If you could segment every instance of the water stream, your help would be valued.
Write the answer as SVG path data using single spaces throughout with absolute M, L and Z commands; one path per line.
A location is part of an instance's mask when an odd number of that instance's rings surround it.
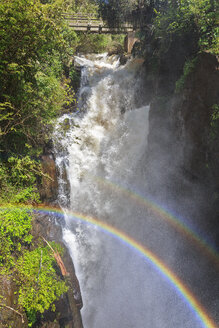
M 194 271 L 198 279 L 203 278 L 198 272 L 199 261 L 195 261 L 196 251 L 187 245 L 167 221 L 158 219 L 156 212 L 149 206 L 150 200 L 148 185 L 150 180 L 145 175 L 145 157 L 149 127 L 149 105 L 143 105 L 139 92 L 142 81 L 139 72 L 141 65 L 137 60 L 132 60 L 120 67 L 118 57 L 104 54 L 76 57 L 75 61 L 82 67 L 81 85 L 79 93 L 79 112 L 63 115 L 57 123 L 54 135 L 56 162 L 59 172 L 59 202 L 65 213 L 65 224 L 63 228 L 63 237 L 70 251 L 81 287 L 84 306 L 82 310 L 84 328 L 199 328 L 205 326 L 187 301 L 156 267 L 134 248 L 121 240 L 118 233 L 111 234 L 97 226 L 72 217 L 69 212 L 79 213 L 78 217 L 90 216 L 102 221 L 124 232 L 151 251 L 178 274 L 180 274 L 180 259 L 177 258 L 178 252 L 189 254 L 188 259 L 193 258 Z M 187 263 L 186 269 L 192 266 Z

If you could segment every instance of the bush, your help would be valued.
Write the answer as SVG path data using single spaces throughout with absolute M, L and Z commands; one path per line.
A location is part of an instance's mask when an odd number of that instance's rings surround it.
M 15 156 L 11 156 L 7 161 L 0 163 L 0 185 L 1 191 L 0 198 L 0 202 L 4 203 L 8 202 L 13 203 L 26 203 L 39 202 L 39 194 L 36 187 L 37 177 L 40 178 L 43 174 L 41 168 L 41 164 L 37 161 L 30 158 L 30 156 L 26 156 L 22 158 Z
M 184 66 L 183 73 L 183 74 L 177 82 L 176 80 L 176 83 L 175 92 L 179 92 L 183 90 L 186 79 L 188 75 L 192 72 L 195 67 L 197 59 L 198 58 L 194 58 L 191 60 L 186 61 Z
M 123 48 L 124 39 L 124 35 L 120 34 L 116 36 L 104 34 L 94 34 L 78 33 L 79 35 L 80 42 L 77 48 L 78 53 L 79 52 L 88 53 L 99 53 L 108 51 L 112 45 L 116 43 L 121 45 Z

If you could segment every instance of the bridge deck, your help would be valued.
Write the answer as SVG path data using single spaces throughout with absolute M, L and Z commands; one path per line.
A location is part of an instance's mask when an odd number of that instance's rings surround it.
M 131 24 L 127 23 L 123 24 L 122 26 L 118 28 L 114 27 L 113 28 L 108 26 L 107 23 L 102 20 L 94 15 L 73 14 L 69 14 L 65 13 L 66 14 L 63 14 L 64 19 L 67 20 L 70 27 L 74 28 L 75 31 L 79 31 L 93 33 L 101 33 L 105 34 L 106 33 L 115 34 L 132 32 L 133 31 L 133 27 Z

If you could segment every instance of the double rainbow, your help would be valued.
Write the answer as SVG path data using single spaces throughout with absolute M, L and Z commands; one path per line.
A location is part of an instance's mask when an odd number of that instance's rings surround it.
M 80 213 L 70 212 L 67 214 L 71 217 L 81 221 L 82 222 L 93 225 L 110 234 L 115 238 L 117 238 L 122 241 L 127 245 L 131 246 L 137 251 L 144 256 L 147 261 L 161 272 L 175 288 L 187 303 L 197 316 L 204 327 L 209 328 L 218 328 L 215 322 L 211 319 L 203 306 L 199 302 L 189 289 L 185 285 L 167 266 L 164 262 L 160 259 L 150 250 L 123 232 L 116 228 L 104 222 L 90 216 L 86 216 Z M 53 214 L 64 215 L 60 209 L 50 207 L 40 206 L 35 208 L 25 207 L 23 206 L 18 208 L 24 208 L 41 212 L 47 214 Z M 3 205 L 0 209 L 6 209 Z
M 213 247 L 209 245 L 209 243 L 202 238 L 191 228 L 187 224 L 183 222 L 183 220 L 178 218 L 162 207 L 148 198 L 143 197 L 139 194 L 123 187 L 106 179 L 102 178 L 98 176 L 94 176 L 90 174 L 87 174 L 90 179 L 99 184 L 105 188 L 119 194 L 121 194 L 143 207 L 155 214 L 155 217 L 165 221 L 173 227 L 177 231 L 186 238 L 190 240 L 193 244 L 195 246 L 204 254 L 213 261 L 217 268 L 219 269 L 219 255 L 217 251 Z

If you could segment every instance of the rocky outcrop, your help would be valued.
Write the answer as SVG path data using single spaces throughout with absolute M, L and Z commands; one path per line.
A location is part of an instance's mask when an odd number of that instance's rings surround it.
M 41 199 L 44 203 L 49 203 L 53 202 L 57 199 L 58 185 L 57 174 L 55 162 L 53 156 L 50 154 L 46 154 L 41 156 L 41 160 L 42 170 L 43 174 L 41 182 L 38 189 L 40 193 Z
M 183 136 L 184 140 L 184 152 L 185 156 L 188 160 L 186 166 L 193 176 L 195 176 L 200 180 L 206 179 L 219 187 L 219 171 L 215 169 L 219 166 L 219 157 L 215 155 L 218 154 L 219 150 L 218 135 L 216 135 L 211 140 L 211 124 L 214 105 L 219 104 L 219 95 L 218 91 L 219 83 L 219 64 L 216 57 L 207 53 L 201 53 L 198 57 L 194 68 L 186 79 L 182 93 L 176 97 L 173 106 L 173 113 L 178 112 L 178 114 L 184 122 Z
M 213 117 L 215 110 L 219 116 L 219 65 L 218 58 L 208 53 L 202 53 L 197 58 L 194 68 L 187 77 L 185 81 L 183 90 L 179 95 L 175 97 L 172 107 L 172 114 L 174 118 L 174 125 L 177 127 L 175 132 L 176 138 L 182 146 L 183 168 L 185 174 L 194 184 L 199 185 L 201 192 L 201 205 L 200 205 L 202 220 L 205 230 L 209 232 L 215 240 L 215 242 L 218 242 L 219 225 L 218 220 L 219 194 L 219 118 Z
M 212 138 L 212 116 L 215 106 L 219 104 L 219 95 L 218 91 L 219 79 L 218 61 L 216 57 L 208 53 L 202 53 L 197 56 L 194 66 L 184 78 L 183 85 L 180 91 L 176 92 L 174 87 L 179 77 L 180 69 L 173 71 L 170 77 L 168 72 L 171 71 L 171 64 L 167 63 L 165 68 L 161 69 L 153 81 L 153 94 L 149 119 L 149 127 L 148 146 L 145 158 L 148 183 L 152 192 L 164 202 L 171 202 L 171 197 L 175 200 L 172 202 L 186 213 L 188 205 L 193 200 L 194 213 L 190 210 L 189 211 L 196 223 L 204 228 L 213 239 L 217 240 L 218 222 L 216 215 L 219 204 L 218 192 L 219 188 L 219 134 L 217 121 L 217 129 Z M 178 68 L 183 66 L 183 62 L 177 64 Z M 150 82 L 147 76 L 146 85 Z

